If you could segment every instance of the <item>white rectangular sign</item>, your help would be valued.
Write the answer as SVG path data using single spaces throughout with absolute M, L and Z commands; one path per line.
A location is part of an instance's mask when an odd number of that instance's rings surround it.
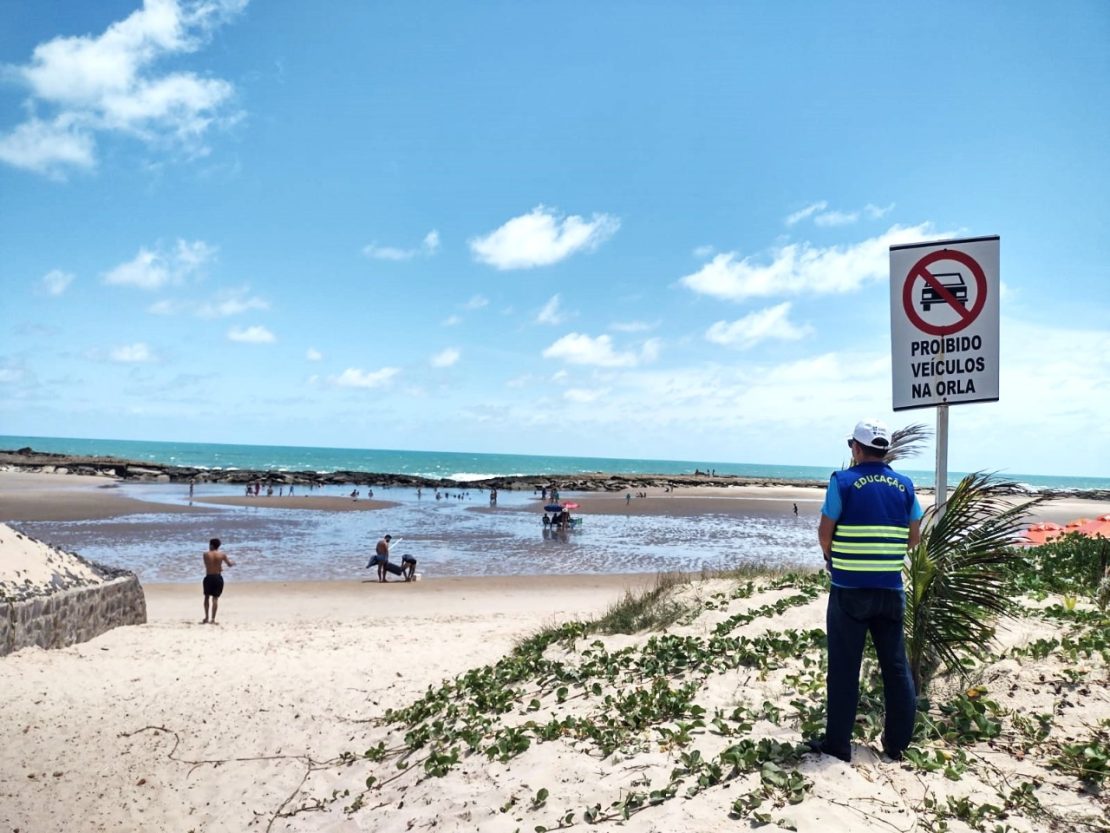
M 945 404 L 992 401 L 999 399 L 999 236 L 892 246 L 890 250 L 890 295 L 893 393 L 893 411 Z

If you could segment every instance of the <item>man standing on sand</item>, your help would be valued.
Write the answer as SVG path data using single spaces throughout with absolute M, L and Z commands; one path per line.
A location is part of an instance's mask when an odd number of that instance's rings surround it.
M 218 538 L 212 538 L 209 544 L 209 549 L 203 556 L 205 568 L 205 575 L 203 583 L 205 617 L 201 624 L 209 623 L 216 624 L 218 601 L 223 592 L 224 580 L 222 574 L 222 570 L 224 563 L 229 568 L 234 566 L 233 562 L 220 550 L 221 542 Z M 211 597 L 211 618 L 208 611 Z
M 389 560 L 389 550 L 392 539 L 391 535 L 387 534 L 377 542 L 375 550 L 375 555 L 368 567 L 375 563 L 377 564 L 377 573 L 379 582 L 386 582 L 387 569 L 386 565 Z
M 889 468 L 884 459 L 892 441 L 888 426 L 877 420 L 867 418 L 857 424 L 847 443 L 852 450 L 852 467 L 832 474 L 821 513 L 818 537 L 831 578 L 826 624 L 828 649 L 826 736 L 808 742 L 811 750 L 851 762 L 851 740 L 858 705 L 860 668 L 866 637 L 869 632 L 879 660 L 884 685 L 885 721 L 882 739 L 883 750 L 891 759 L 900 760 L 911 739 L 915 719 L 916 695 L 905 650 L 903 617 L 906 600 L 901 575 L 907 550 L 919 544 L 922 513 L 911 479 Z

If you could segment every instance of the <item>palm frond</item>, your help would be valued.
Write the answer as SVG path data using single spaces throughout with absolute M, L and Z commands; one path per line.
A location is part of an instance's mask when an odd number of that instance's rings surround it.
M 890 447 L 884 457 L 885 462 L 890 464 L 897 460 L 915 456 L 921 452 L 921 447 L 932 434 L 924 424 L 913 424 L 892 432 Z
M 1005 565 L 1025 557 L 1013 545 L 1025 523 L 1029 510 L 1046 499 L 1040 496 L 1015 504 L 1008 499 L 1016 489 L 1014 483 L 998 480 L 993 473 L 976 473 L 966 476 L 952 492 L 941 515 L 935 505 L 926 512 L 922 541 L 910 554 L 906 570 L 907 601 L 906 612 L 907 648 L 914 678 L 919 690 L 939 664 L 960 672 L 962 660 L 993 639 L 995 619 L 1014 614 L 1016 607 L 1005 588 Z

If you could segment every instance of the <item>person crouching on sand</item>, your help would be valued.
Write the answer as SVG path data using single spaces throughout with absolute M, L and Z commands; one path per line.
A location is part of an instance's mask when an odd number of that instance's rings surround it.
M 203 559 L 206 573 L 203 582 L 205 617 L 201 624 L 211 623 L 216 624 L 218 601 L 223 592 L 224 580 L 222 574 L 222 570 L 224 563 L 228 568 L 235 566 L 227 555 L 220 551 L 221 541 L 217 538 L 212 538 L 209 543 L 209 550 L 203 554 Z M 211 616 L 208 615 L 211 598 Z

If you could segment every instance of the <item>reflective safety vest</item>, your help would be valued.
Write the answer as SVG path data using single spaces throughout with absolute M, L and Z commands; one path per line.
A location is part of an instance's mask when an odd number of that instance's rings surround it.
M 915 498 L 912 481 L 904 475 L 897 473 L 884 463 L 876 461 L 863 463 L 833 474 L 833 481 L 839 490 L 842 508 L 834 530 L 831 551 L 831 577 L 833 584 L 844 587 L 902 589 L 902 571 L 908 543 L 910 517 Z

